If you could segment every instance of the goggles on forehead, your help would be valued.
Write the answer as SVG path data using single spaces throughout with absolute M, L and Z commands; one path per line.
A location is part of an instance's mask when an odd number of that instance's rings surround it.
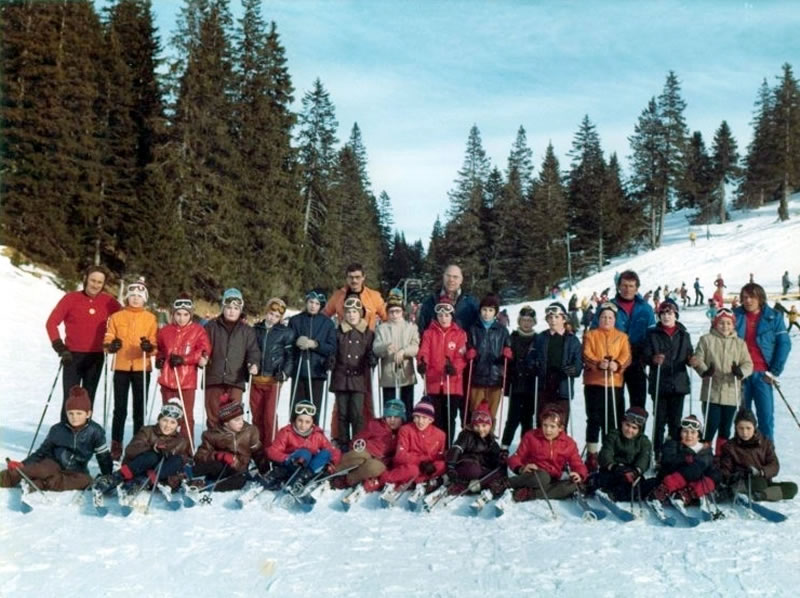
M 182 309 L 191 311 L 193 308 L 193 301 L 190 299 L 181 298 L 183 299 L 176 299 L 173 303 L 173 310 L 178 310 Z
M 305 415 L 313 417 L 316 413 L 316 408 L 314 404 L 310 403 L 300 402 L 295 406 L 294 411 L 295 415 Z
M 618 308 L 614 303 L 610 302 L 606 302 L 600 305 L 599 311 L 606 310 L 606 309 L 610 310 L 615 314 L 617 314 L 618 310 Z
M 730 308 L 724 307 L 722 307 L 717 309 L 716 315 L 717 317 L 722 316 L 734 317 L 733 316 L 733 312 Z
M 363 306 L 360 300 L 356 297 L 351 297 L 344 300 L 344 309 L 356 309 L 361 310 Z
M 179 406 L 171 404 L 165 404 L 160 411 L 160 415 L 164 417 L 168 417 L 174 419 L 180 419 L 183 415 L 182 409 Z
M 127 290 L 129 294 L 134 293 L 144 294 L 147 290 L 143 284 L 137 283 L 133 283 L 128 285 Z
M 268 306 L 268 308 L 273 309 L 277 307 L 285 311 L 287 307 L 286 303 L 281 299 L 279 298 L 273 298 L 270 302 Z
M 701 430 L 701 426 L 700 422 L 694 419 L 685 418 L 681 420 L 681 429 L 687 429 L 697 431 L 699 432 Z
M 564 315 L 564 312 L 558 307 L 552 306 L 554 307 L 549 307 L 545 309 L 545 314 L 546 316 L 551 315 Z
M 644 428 L 646 422 L 646 418 L 638 414 L 630 413 L 625 415 L 625 421 L 637 425 L 640 429 Z
M 230 306 L 239 308 L 243 308 L 243 302 L 241 298 L 235 297 L 231 297 L 224 300 L 224 306 Z
M 442 303 L 435 306 L 434 310 L 436 314 L 445 313 L 451 314 L 454 313 L 454 307 L 450 304 Z

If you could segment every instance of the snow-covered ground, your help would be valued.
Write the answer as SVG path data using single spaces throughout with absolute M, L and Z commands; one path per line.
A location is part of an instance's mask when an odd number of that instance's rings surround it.
M 212 506 L 169 512 L 157 503 L 148 516 L 119 517 L 114 500 L 106 519 L 95 518 L 91 505 L 19 513 L 19 490 L 1 490 L 0 499 L 0 596 L 261 596 L 507 596 L 518 595 L 613 596 L 617 595 L 792 596 L 800 580 L 800 503 L 779 504 L 775 507 L 790 517 L 782 525 L 736 518 L 689 528 L 666 529 L 650 516 L 625 525 L 612 518 L 584 524 L 571 503 L 557 504 L 558 520 L 552 521 L 543 502 L 517 504 L 501 519 L 468 516 L 466 503 L 427 515 L 379 508 L 374 495 L 342 513 L 334 493 L 323 496 L 314 511 L 308 515 L 254 505 L 240 512 L 228 507 L 232 497 L 219 497 Z M 701 279 L 709 296 L 717 273 L 723 274 L 731 294 L 747 281 L 750 272 L 771 292 L 778 291 L 784 269 L 795 277 L 800 270 L 800 198 L 791 204 L 791 221 L 776 223 L 775 207 L 735 215 L 731 223 L 710 227 L 711 240 L 700 234 L 695 248 L 690 247 L 685 217 L 671 216 L 663 248 L 612 264 L 608 269 L 579 282 L 575 289 L 580 297 L 613 285 L 613 273 L 631 267 L 640 273 L 643 290 Z M 62 294 L 43 273 L 15 268 L 3 257 L 0 262 L 2 328 L 0 350 L 3 394 L 0 400 L 0 445 L 3 457 L 22 458 L 27 452 L 58 364 L 44 331 L 44 320 Z M 781 402 L 776 405 L 777 448 L 783 464 L 779 479 L 800 480 L 800 431 Z M 800 349 L 795 346 L 782 380 L 786 396 L 800 414 Z M 695 340 L 708 328 L 703 308 L 684 310 L 680 316 Z M 578 443 L 583 445 L 583 391 L 577 384 L 574 405 Z M 60 381 L 37 444 L 58 417 L 61 398 Z M 94 417 L 102 422 L 102 381 Z M 550 300 L 532 302 L 540 315 Z M 520 305 L 508 307 L 513 323 Z M 283 408 L 281 426 L 288 415 Z

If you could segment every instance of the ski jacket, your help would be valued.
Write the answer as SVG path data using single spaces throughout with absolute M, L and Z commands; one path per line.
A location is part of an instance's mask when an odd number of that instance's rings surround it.
M 617 429 L 612 429 L 603 440 L 602 447 L 598 456 L 598 463 L 601 468 L 611 470 L 616 464 L 634 468 L 641 474 L 649 468 L 652 445 L 648 438 L 641 429 L 638 435 L 632 439 L 627 438 Z
M 291 377 L 295 372 L 294 353 L 295 333 L 285 325 L 278 323 L 268 328 L 264 319 L 254 326 L 257 344 L 261 353 L 261 358 L 259 366 L 259 373 L 263 376 L 274 376 L 279 372 L 284 372 L 287 377 Z
M 454 322 L 446 329 L 441 327 L 438 320 L 434 320 L 423 335 L 418 357 L 418 361 L 426 364 L 425 382 L 427 394 L 445 394 L 449 391 L 451 395 L 462 395 L 464 391 L 462 377 L 466 362 L 465 358 L 467 338 L 466 333 Z M 445 372 L 447 357 L 457 372 L 449 377 L 449 389 L 447 385 L 448 377 Z
M 306 448 L 314 455 L 324 449 L 331 453 L 331 463 L 335 465 L 339 463 L 341 456 L 341 452 L 331 444 L 320 427 L 314 426 L 310 436 L 304 437 L 298 434 L 290 423 L 279 430 L 273 444 L 265 450 L 267 458 L 273 462 L 282 463 L 297 449 Z
M 346 322 L 342 322 L 337 330 L 336 357 L 331 380 L 331 390 L 335 392 L 357 392 L 364 393 L 368 391 L 373 358 L 372 353 L 372 346 L 375 334 L 367 328 L 366 321 L 362 319 L 357 326 L 353 327 Z
M 197 385 L 197 364 L 203 355 L 209 356 L 211 352 L 210 340 L 204 328 L 199 323 L 191 322 L 185 326 L 181 327 L 176 324 L 169 324 L 159 330 L 157 336 L 157 358 L 164 360 L 158 382 L 162 387 L 178 390 L 178 377 L 181 389 L 195 389 Z M 169 364 L 169 356 L 174 354 L 183 357 L 184 363 L 174 368 Z
M 393 462 L 393 466 L 408 465 L 418 465 L 425 461 L 431 461 L 439 471 L 444 471 L 445 465 L 445 451 L 446 434 L 432 423 L 423 430 L 419 430 L 414 422 L 402 425 L 397 434 L 397 447 Z
M 364 440 L 366 444 L 365 450 L 374 458 L 380 460 L 386 464 L 394 457 L 396 451 L 398 431 L 391 429 L 384 419 L 371 419 L 362 431 L 356 435 L 351 444 L 351 451 L 357 440 Z
M 631 347 L 634 352 L 638 352 L 645 340 L 646 334 L 648 329 L 656 324 L 655 314 L 652 306 L 637 293 L 634 298 L 634 304 L 630 316 L 620 306 L 618 296 L 610 300 L 619 308 L 616 315 L 615 324 L 616 329 L 623 332 L 628 336 Z M 598 328 L 599 311 L 594 315 L 591 327 L 593 329 Z
M 123 346 L 113 355 L 114 371 L 142 371 L 144 366 L 147 371 L 151 371 L 151 363 L 150 356 L 154 355 L 157 342 L 157 321 L 154 314 L 142 308 L 126 307 L 115 313 L 109 318 L 106 332 L 102 344 L 108 344 L 116 338 L 121 340 Z M 140 346 L 142 337 L 146 337 L 154 347 L 154 351 L 145 357 Z
M 525 433 L 517 450 L 508 460 L 508 468 L 517 473 L 522 466 L 532 463 L 556 480 L 560 479 L 566 465 L 569 465 L 571 471 L 579 474 L 584 481 L 589 473 L 581 459 L 575 441 L 562 430 L 556 438 L 549 441 L 538 427 Z
M 481 320 L 470 326 L 468 338 L 468 346 L 477 350 L 477 356 L 472 364 L 472 384 L 476 387 L 501 387 L 503 383 L 504 364 L 505 360 L 502 354 L 503 347 L 510 346 L 510 336 L 508 330 L 496 320 L 487 329 Z
M 244 390 L 248 376 L 248 364 L 260 364 L 261 355 L 254 330 L 247 324 L 242 321 L 237 321 L 230 330 L 226 326 L 223 322 L 223 315 L 209 321 L 205 326 L 212 348 L 210 360 L 206 368 L 206 385 L 230 385 Z
M 758 321 L 756 332 L 756 342 L 768 366 L 769 371 L 776 376 L 781 376 L 791 349 L 791 343 L 782 314 L 765 304 L 761 309 L 761 315 Z M 744 339 L 746 331 L 746 317 L 744 308 L 740 306 L 733 310 L 736 318 L 736 331 L 739 337 Z
M 511 333 L 509 340 L 513 355 L 513 359 L 509 362 L 507 378 L 508 388 L 504 389 L 506 394 L 511 393 L 515 395 L 526 394 L 532 391 L 535 378 L 535 373 L 532 368 L 527 362 L 527 356 L 537 333 L 533 332 L 530 335 L 524 334 L 517 330 Z
M 779 468 L 779 461 L 774 449 L 772 441 L 764 436 L 756 429 L 750 440 L 744 441 L 736 435 L 722 446 L 719 469 L 726 480 L 738 473 L 749 474 L 751 465 L 763 471 L 763 475 L 766 479 L 770 480 L 778 474 Z
M 471 430 L 462 430 L 455 442 L 446 453 L 446 460 L 449 468 L 455 468 L 458 463 L 465 460 L 477 462 L 484 469 L 495 469 L 501 465 L 501 449 L 494 436 L 490 434 L 484 438 L 480 437 L 478 433 Z
M 372 351 L 381 359 L 380 387 L 388 387 L 414 385 L 417 381 L 414 371 L 414 359 L 418 353 L 420 345 L 420 335 L 416 325 L 405 320 L 398 322 L 386 322 L 377 327 Z M 388 345 L 393 345 L 395 349 L 403 352 L 403 359 L 402 366 L 395 366 L 394 355 L 389 353 Z
M 558 381 L 558 396 L 562 399 L 572 399 L 574 394 L 570 392 L 574 386 L 574 381 L 571 385 L 568 376 L 560 370 L 566 366 L 573 366 L 577 372 L 573 378 L 580 376 L 583 366 L 583 357 L 582 346 L 575 333 L 565 332 L 563 336 L 563 350 L 561 360 L 557 369 L 549 369 L 548 364 L 548 349 L 550 341 L 553 335 L 548 329 L 537 334 L 526 357 L 527 362 L 534 375 L 538 380 L 539 389 L 544 389 L 548 381 L 548 377 L 555 377 Z
M 479 307 L 479 302 L 472 296 L 460 291 L 454 302 L 455 311 L 453 320 L 461 329 L 466 331 L 470 329 L 472 325 L 478 321 L 480 312 Z M 423 336 L 424 333 L 436 319 L 435 312 L 435 306 L 439 298 L 446 293 L 442 289 L 441 293 L 429 295 L 420 306 L 417 317 L 417 323 L 420 336 Z
M 649 390 L 651 395 L 655 396 L 658 373 L 658 366 L 651 363 L 655 354 L 663 354 L 665 359 L 661 366 L 658 394 L 679 394 L 684 395 L 690 393 L 690 382 L 687 368 L 689 359 L 693 352 L 690 334 L 680 322 L 676 323 L 677 331 L 671 336 L 666 333 L 660 321 L 655 327 L 648 330 L 642 353 L 645 361 L 649 366 Z
M 304 336 L 317 342 L 317 348 L 301 351 L 295 344 L 294 351 L 294 361 L 296 370 L 292 372 L 292 376 L 301 376 L 305 378 L 308 374 L 307 368 L 310 368 L 311 379 L 322 379 L 327 378 L 327 372 L 329 368 L 329 360 L 336 353 L 336 326 L 329 317 L 321 313 L 312 315 L 304 311 L 293 316 L 289 321 L 289 327 L 295 335 L 295 339 Z
M 152 425 L 142 427 L 136 434 L 126 448 L 124 456 L 123 463 L 126 464 L 139 455 L 149 451 L 154 451 L 154 447 L 158 444 L 162 444 L 166 447 L 158 452 L 164 455 L 176 455 L 183 456 L 188 454 L 189 448 L 188 440 L 176 432 L 171 435 L 166 435 L 162 433 L 157 423 Z
M 384 300 L 380 292 L 364 286 L 358 295 L 366 312 L 364 317 L 370 330 L 374 330 L 378 319 L 385 322 L 388 319 Z M 344 322 L 344 302 L 347 296 L 354 294 L 348 287 L 343 287 L 335 291 L 326 304 L 322 312 L 326 316 L 331 317 L 337 315 L 339 322 Z
M 58 327 L 63 321 L 65 328 L 65 344 L 68 350 L 75 352 L 94 352 L 98 353 L 103 351 L 103 339 L 109 317 L 120 310 L 122 306 L 108 293 L 102 292 L 93 298 L 88 296 L 84 291 L 74 291 L 66 294 L 60 299 L 46 321 L 46 329 L 51 343 L 60 338 Z
M 695 356 L 699 361 L 695 369 L 701 376 L 713 365 L 714 369 L 712 377 L 703 377 L 700 399 L 704 402 L 708 400 L 709 394 L 709 380 L 711 380 L 710 403 L 738 407 L 740 398 L 737 394 L 737 385 L 735 377 L 731 370 L 733 363 L 737 363 L 741 368 L 745 378 L 753 372 L 753 364 L 745 342 L 734 334 L 724 336 L 714 328 L 710 333 L 703 335 L 700 339 L 696 349 Z
M 710 447 L 705 446 L 697 453 L 692 448 L 687 447 L 677 440 L 669 439 L 662 446 L 661 466 L 659 472 L 659 479 L 671 473 L 680 473 L 687 482 L 697 481 L 706 476 L 711 477 L 716 483 L 719 479 L 719 472 L 713 467 L 713 455 Z
M 585 332 L 583 340 L 584 385 L 604 386 L 606 377 L 603 370 L 598 367 L 600 363 L 607 355 L 619 364 L 619 369 L 613 373 L 608 369 L 608 382 L 609 386 L 621 387 L 623 383 L 623 371 L 631 364 L 631 350 L 627 335 L 617 329 L 605 330 L 597 328 Z
M 252 457 L 259 465 L 263 457 L 263 447 L 260 440 L 258 429 L 253 425 L 245 422 L 243 428 L 237 433 L 230 430 L 221 424 L 213 429 L 204 431 L 202 437 L 202 442 L 194 457 L 196 463 L 205 463 L 215 461 L 217 452 L 223 452 L 232 453 L 235 457 L 235 461 L 232 467 L 235 471 L 244 471 L 248 469 Z
M 51 427 L 43 443 L 28 457 L 23 461 L 23 465 L 30 465 L 46 459 L 50 459 L 56 462 L 62 470 L 72 472 L 88 474 L 88 463 L 95 455 L 102 474 L 108 474 L 112 473 L 112 461 L 102 426 L 89 419 L 85 426 L 75 430 L 68 423 L 59 422 Z

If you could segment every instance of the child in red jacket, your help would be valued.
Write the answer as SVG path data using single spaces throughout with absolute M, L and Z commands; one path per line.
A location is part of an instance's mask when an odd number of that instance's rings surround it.
M 436 414 L 436 427 L 447 432 L 446 442 L 449 448 L 454 436 L 456 418 L 460 412 L 465 419 L 462 373 L 466 365 L 466 357 L 467 333 L 454 322 L 454 304 L 448 296 L 441 296 L 435 307 L 436 319 L 430 324 L 423 334 L 417 358 L 417 370 L 424 377 L 426 392 L 432 401 Z
M 403 425 L 398 432 L 397 446 L 392 468 L 380 475 L 380 482 L 387 485 L 387 490 L 392 490 L 395 485 L 401 485 L 411 481 L 418 483 L 424 483 L 442 475 L 446 470 L 445 453 L 445 433 L 433 424 L 435 417 L 435 409 L 430 399 L 426 397 L 417 404 L 412 412 L 413 422 Z
M 300 468 L 292 483 L 293 492 L 299 490 L 318 473 L 325 469 L 332 471 L 341 458 L 341 452 L 333 446 L 320 427 L 315 425 L 313 419 L 316 414 L 316 407 L 312 402 L 302 399 L 295 404 L 293 421 L 280 429 L 273 443 L 266 451 L 267 458 L 273 462 L 273 468 L 264 478 L 263 485 L 270 490 L 277 489 Z
M 518 502 L 547 497 L 551 499 L 564 499 L 575 493 L 578 484 L 585 480 L 588 474 L 587 468 L 582 461 L 574 440 L 565 433 L 562 414 L 556 409 L 548 408 L 542 412 L 540 428 L 526 432 L 515 454 L 508 459 L 508 467 L 517 475 L 509 480 L 509 486 L 514 489 L 513 498 Z M 570 467 L 569 479 L 562 480 L 561 476 L 566 465 Z

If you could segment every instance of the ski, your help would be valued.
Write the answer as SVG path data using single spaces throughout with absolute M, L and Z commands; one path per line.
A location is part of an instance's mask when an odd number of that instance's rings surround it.
M 170 486 L 164 483 L 158 483 L 157 488 L 159 492 L 165 499 L 167 508 L 172 511 L 175 511 L 180 509 L 182 505 L 182 500 L 175 496 Z
M 408 499 L 407 504 L 407 509 L 413 512 L 421 509 L 426 490 L 426 486 L 423 482 L 415 486 Z
M 748 509 L 766 520 L 776 523 L 782 522 L 788 519 L 788 517 L 781 513 L 749 499 L 747 495 L 740 493 L 736 495 L 735 502 Z
M 630 511 L 622 507 L 614 501 L 604 492 L 600 490 L 596 490 L 594 496 L 597 500 L 616 517 L 623 522 L 629 522 L 635 520 L 635 515 Z
M 670 527 L 674 527 L 678 524 L 676 518 L 670 515 L 667 515 L 661 502 L 655 499 L 645 501 L 659 521 L 663 524 Z
M 673 507 L 681 516 L 686 523 L 691 527 L 696 527 L 702 522 L 700 518 L 692 516 L 688 511 L 685 504 L 682 499 L 670 496 L 669 499 L 670 503 Z
M 585 521 L 590 522 L 604 519 L 609 513 L 603 509 L 592 507 L 588 502 L 585 496 L 578 492 L 573 493 L 573 499 L 582 511 L 582 519 Z
M 504 491 L 504 492 L 500 498 L 495 501 L 495 517 L 500 517 L 505 514 L 505 513 L 512 501 L 512 490 L 509 488 Z
M 363 484 L 359 484 L 350 491 L 341 499 L 341 503 L 344 510 L 347 511 L 366 494 Z
M 401 495 L 407 491 L 413 483 L 413 479 L 397 487 L 393 484 L 387 484 L 385 489 L 380 496 L 380 503 L 383 508 L 390 508 L 397 502 Z
M 470 505 L 470 513 L 475 516 L 479 515 L 485 506 L 487 504 L 493 500 L 493 494 L 488 488 L 481 491 L 481 492 L 477 497 Z
M 105 517 L 108 513 L 108 509 L 105 505 L 105 498 L 103 492 L 97 489 L 91 489 L 92 495 L 93 505 L 95 509 L 96 513 L 99 517 Z
M 259 482 L 251 482 L 236 498 L 234 502 L 235 507 L 242 510 L 246 505 L 250 503 L 266 490 L 265 486 Z M 198 496 L 200 491 L 198 490 Z
M 444 499 L 447 497 L 448 487 L 444 484 L 423 498 L 422 503 L 422 508 L 427 512 L 429 512 L 437 506 L 440 505 L 444 506 L 445 504 Z
M 34 505 L 31 496 L 36 491 L 27 481 L 23 480 L 21 483 L 22 494 L 21 495 L 21 513 L 28 514 L 34 510 Z

